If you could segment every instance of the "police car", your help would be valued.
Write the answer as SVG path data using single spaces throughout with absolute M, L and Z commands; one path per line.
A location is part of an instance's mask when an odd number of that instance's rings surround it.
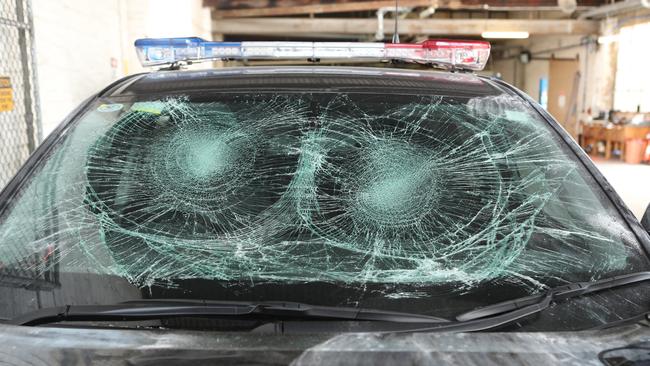
M 134 43 L 143 65 L 162 69 L 121 79 L 87 100 L 50 135 L 0 195 L 0 358 L 20 361 L 46 359 L 58 365 L 87 360 L 107 363 L 178 364 L 484 364 L 488 358 L 500 364 L 610 363 L 643 359 L 647 328 L 650 237 L 583 152 L 550 115 L 523 93 L 499 79 L 475 75 L 488 61 L 490 44 L 477 41 L 431 40 L 420 43 L 210 42 L 197 38 L 141 39 Z M 385 67 L 281 66 L 182 70 L 184 65 L 205 60 L 357 60 L 379 63 Z M 399 68 L 403 64 L 420 64 L 446 70 Z

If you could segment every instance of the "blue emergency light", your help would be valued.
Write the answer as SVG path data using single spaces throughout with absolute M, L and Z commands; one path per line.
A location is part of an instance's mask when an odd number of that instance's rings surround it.
M 214 42 L 195 37 L 177 38 L 139 39 L 134 42 L 142 66 L 171 65 L 185 63 L 191 63 L 209 60 L 251 60 L 290 59 L 324 60 L 331 59 L 353 59 L 373 61 L 386 61 L 395 60 L 436 65 L 445 68 L 476 70 L 483 70 L 490 53 L 490 43 L 483 41 L 431 40 L 413 44 L 399 43 L 353 42 L 260 42 L 253 41 L 241 42 Z

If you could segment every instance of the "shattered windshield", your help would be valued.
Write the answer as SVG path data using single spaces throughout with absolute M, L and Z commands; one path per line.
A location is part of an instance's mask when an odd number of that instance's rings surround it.
M 361 305 L 405 311 L 403 300 L 421 299 L 419 306 L 408 310 L 432 314 L 438 300 L 448 312 L 538 291 L 568 281 L 588 280 L 644 268 L 648 265 L 635 237 L 584 169 L 542 119 L 523 101 L 506 93 L 487 96 L 412 95 L 361 93 L 276 93 L 245 93 L 106 99 L 96 103 L 65 134 L 8 205 L 0 221 L 0 279 L 17 288 L 41 288 L 56 294 L 72 279 L 89 287 L 110 286 L 95 302 L 153 296 L 234 299 L 297 300 L 309 303 Z M 5 308 L 8 317 L 26 309 Z M 458 305 L 453 299 L 471 295 Z

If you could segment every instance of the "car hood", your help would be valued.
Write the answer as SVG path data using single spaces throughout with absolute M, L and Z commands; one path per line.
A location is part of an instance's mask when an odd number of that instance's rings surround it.
M 597 355 L 605 350 L 650 340 L 650 329 L 637 325 L 598 331 L 539 333 L 432 333 L 388 334 L 364 333 L 295 335 L 283 335 L 244 333 L 222 333 L 134 330 L 90 329 L 27 327 L 0 325 L 0 359 L 11 364 L 40 364 L 46 359 L 50 365 L 98 364 L 105 365 L 189 365 L 196 366 L 205 364 L 252 365 L 366 365 L 389 364 L 416 365 L 549 365 L 554 364 L 573 365 L 601 365 Z

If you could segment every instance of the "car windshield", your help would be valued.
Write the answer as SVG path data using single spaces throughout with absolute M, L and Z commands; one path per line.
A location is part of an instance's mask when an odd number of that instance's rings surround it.
M 318 305 L 359 306 L 447 317 L 480 306 L 529 294 L 570 281 L 585 281 L 648 268 L 647 260 L 634 234 L 579 160 L 562 139 L 525 100 L 491 85 L 490 92 L 477 95 L 458 92 L 401 93 L 396 91 L 322 90 L 318 89 L 293 91 L 177 92 L 106 97 L 93 103 L 62 134 L 8 201 L 0 218 L 0 299 L 0 317 L 10 318 L 42 307 L 56 305 L 111 303 L 142 298 L 176 298 L 303 302 Z M 608 320 L 601 314 L 583 322 L 591 325 Z M 558 321 L 554 329 L 571 326 Z

